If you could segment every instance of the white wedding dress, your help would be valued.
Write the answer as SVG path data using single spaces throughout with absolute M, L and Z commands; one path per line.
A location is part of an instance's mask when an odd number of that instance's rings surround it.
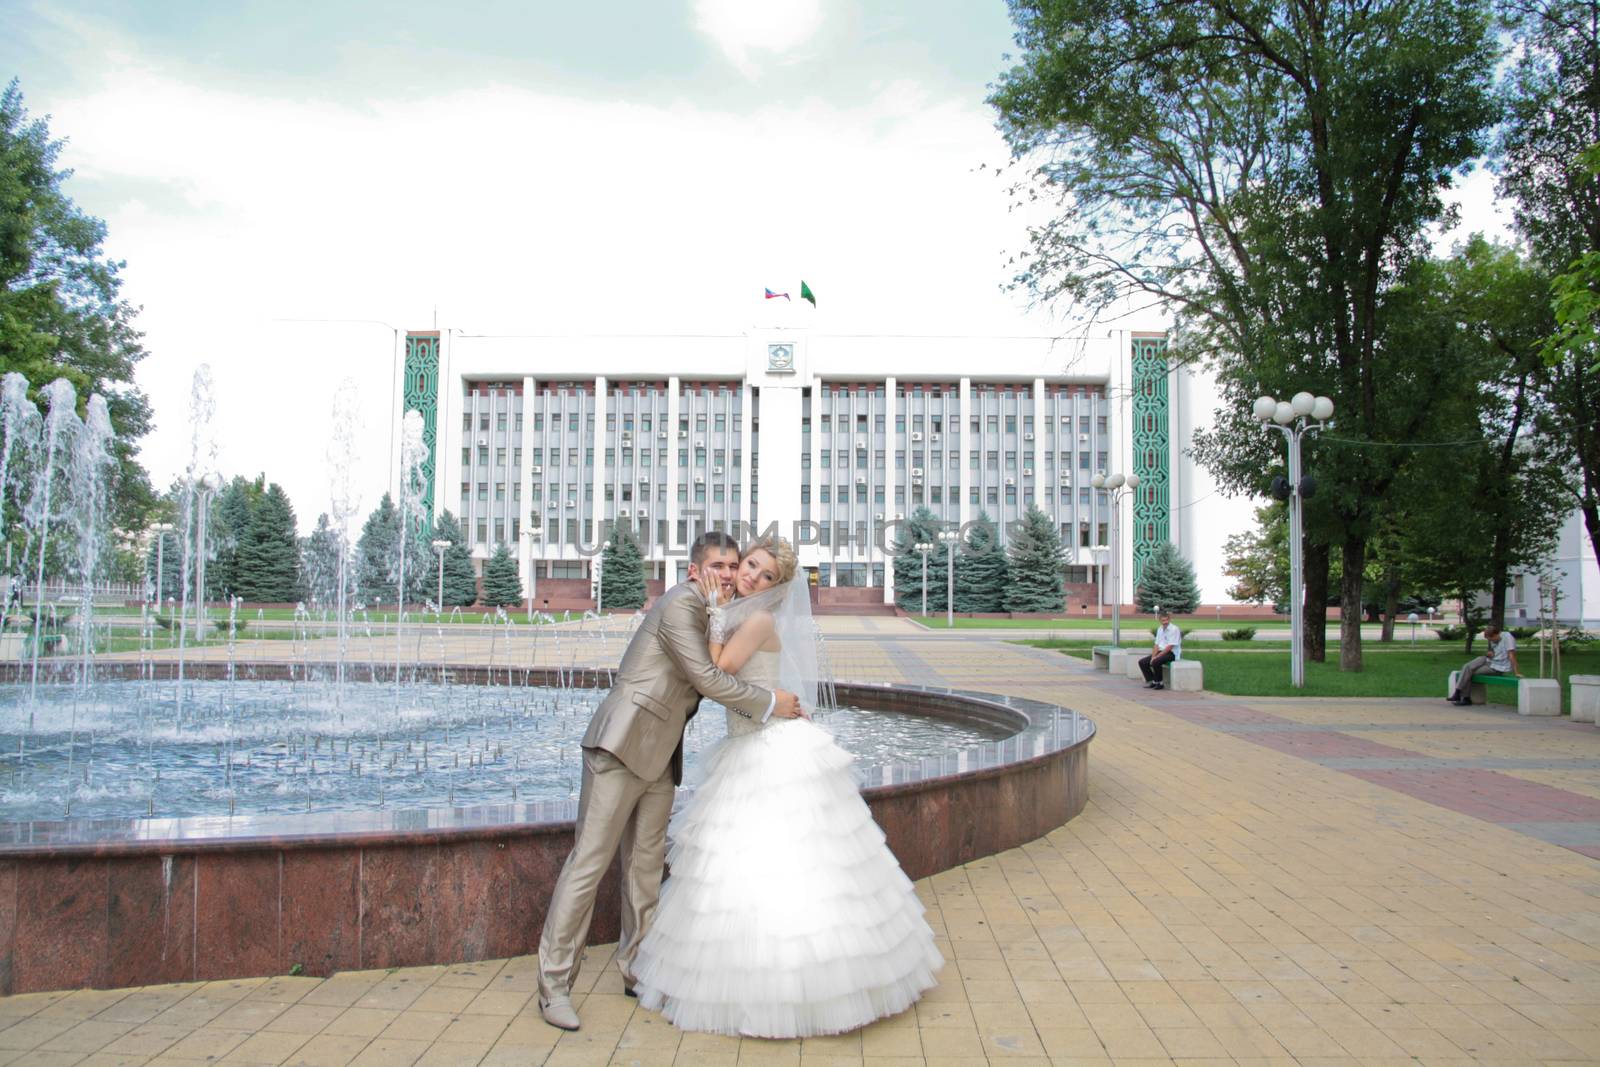
M 771 720 L 764 725 L 729 712 L 727 737 L 704 756 L 705 778 L 670 824 L 669 871 L 654 919 L 639 948 L 634 967 L 639 1002 L 686 1030 L 784 1039 L 841 1033 L 904 1010 L 932 986 L 942 962 L 921 903 L 860 796 L 849 755 L 819 726 L 805 720 Z M 737 676 L 763 688 L 777 688 L 779 652 L 757 651 Z

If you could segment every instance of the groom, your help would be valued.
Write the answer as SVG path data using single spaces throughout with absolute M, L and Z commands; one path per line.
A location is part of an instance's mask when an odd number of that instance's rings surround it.
M 553 1026 L 575 1031 L 581 1023 L 569 997 L 587 938 L 599 882 L 620 845 L 623 854 L 621 934 L 616 957 L 628 993 L 632 993 L 631 963 L 656 907 L 663 870 L 667 825 L 676 786 L 682 782 L 682 732 L 704 695 L 751 719 L 794 718 L 802 712 L 795 694 L 756 688 L 724 673 L 710 661 L 707 646 L 707 605 L 697 582 L 704 573 L 714 574 L 722 584 L 724 604 L 731 597 L 739 560 L 738 544 L 724 532 L 708 531 L 692 542 L 687 580 L 661 596 L 643 620 L 624 655 L 613 686 L 596 711 L 582 740 L 584 765 L 574 845 L 555 886 L 540 941 L 539 1004 L 544 1019 Z

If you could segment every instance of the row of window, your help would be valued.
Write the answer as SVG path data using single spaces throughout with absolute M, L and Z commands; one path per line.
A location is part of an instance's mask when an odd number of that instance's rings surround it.
M 868 415 L 862 413 L 854 416 L 853 426 L 850 417 L 842 415 L 835 420 L 829 414 L 822 414 L 817 423 L 821 433 L 866 433 L 869 428 Z M 969 421 L 971 432 L 978 435 L 986 428 L 991 435 L 1000 432 L 1003 418 L 1004 432 L 1011 434 L 1018 432 L 1019 422 L 1017 415 L 991 415 L 984 416 L 972 415 Z M 919 413 L 912 416 L 909 425 L 915 432 L 944 433 L 947 421 L 941 416 L 925 416 Z M 1093 429 L 1103 436 L 1108 432 L 1108 416 L 1078 415 L 1077 419 L 1078 433 L 1088 434 Z M 883 434 L 886 424 L 886 414 L 879 413 L 871 417 L 871 430 Z M 1034 417 L 1030 414 L 1021 416 L 1020 425 L 1023 433 L 1033 433 L 1035 428 Z M 1073 416 L 1064 415 L 1059 418 L 1060 431 L 1065 434 L 1073 433 Z M 895 433 L 902 434 L 908 430 L 907 415 L 898 414 L 895 421 Z M 959 420 L 951 417 L 948 428 L 953 435 L 959 432 Z M 811 417 L 802 415 L 802 433 L 811 430 Z M 1047 418 L 1045 424 L 1048 433 L 1055 432 L 1056 422 Z

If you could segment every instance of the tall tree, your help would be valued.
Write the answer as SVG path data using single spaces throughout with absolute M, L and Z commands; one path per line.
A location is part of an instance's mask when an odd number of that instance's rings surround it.
M 1268 603 L 1277 606 L 1287 604 L 1289 568 L 1288 526 L 1285 505 L 1275 502 L 1255 509 L 1255 527 L 1230 536 L 1224 543 L 1224 575 L 1233 581 L 1226 594 L 1237 602 Z
M 293 603 L 301 598 L 303 589 L 296 536 L 296 520 L 292 506 L 281 486 L 273 482 L 256 503 L 247 528 L 237 550 L 235 594 L 246 601 L 260 603 Z
M 300 565 L 308 597 L 317 604 L 325 606 L 337 604 L 340 557 L 345 548 L 340 532 L 332 527 L 327 513 L 320 513 L 314 531 L 300 542 Z M 347 562 L 345 578 L 347 582 L 353 579 L 353 567 Z
M 265 474 L 253 480 L 236 475 L 208 500 L 207 539 L 212 556 L 207 565 L 205 576 L 209 600 L 222 600 L 239 594 L 238 551 L 250 528 L 254 512 L 265 491 Z
M 477 575 L 472 560 L 470 549 L 465 540 L 459 523 L 449 510 L 444 510 L 436 522 L 433 535 L 435 539 L 450 541 L 450 546 L 444 550 L 443 568 L 444 590 L 444 606 L 467 606 L 476 602 L 478 597 Z
M 1178 614 L 1191 614 L 1199 607 L 1200 594 L 1193 565 L 1169 542 L 1160 542 L 1145 562 L 1140 583 L 1135 592 L 1135 601 L 1139 611 L 1152 613 L 1162 609 Z
M 947 606 L 947 582 L 945 578 L 948 546 L 937 537 L 943 524 L 926 506 L 916 508 L 909 518 L 899 523 L 894 545 L 893 577 L 896 606 L 909 613 L 922 610 L 924 565 L 923 556 L 914 548 L 917 543 L 933 544 L 934 548 L 927 558 L 926 604 L 929 612 L 945 611 Z
M 134 383 L 134 368 L 146 355 L 133 323 L 137 311 L 121 294 L 123 264 L 104 255 L 105 222 L 82 212 L 63 189 L 72 172 L 57 166 L 64 141 L 51 136 L 47 118 L 30 118 L 17 80 L 0 92 L 0 371 L 23 373 L 35 390 L 57 378 L 68 378 L 82 400 L 95 391 L 105 397 L 117 436 L 113 448 L 118 462 L 110 495 L 115 526 L 125 530 L 143 530 L 156 501 L 147 476 L 136 458 L 137 442 L 151 426 L 149 402 Z
M 1003 611 L 1008 584 L 1008 566 L 1005 553 L 999 543 L 996 529 L 985 512 L 981 512 L 970 528 L 955 558 L 955 610 L 966 613 L 991 613 Z
M 359 599 L 371 605 L 391 600 L 396 595 L 390 560 L 398 554 L 399 524 L 398 512 L 389 493 L 385 493 L 377 506 L 367 519 L 356 545 L 356 575 L 355 588 Z
M 490 607 L 504 607 L 521 604 L 524 598 L 521 580 L 516 561 L 505 544 L 501 543 L 485 565 L 481 602 Z
M 167 530 L 152 537 L 146 555 L 145 581 L 156 595 L 157 601 L 163 603 L 169 598 L 176 599 L 180 594 L 182 552 L 178 530 Z
M 1384 298 L 1398 271 L 1419 252 L 1427 225 L 1447 215 L 1440 193 L 1481 152 L 1497 111 L 1489 83 L 1497 54 L 1486 0 L 1373 4 L 1364 0 L 1195 0 L 1013 0 L 1021 57 L 991 96 L 1013 150 L 1036 167 L 1022 193 L 1072 205 L 1036 230 L 1017 279 L 1045 300 L 1066 296 L 1102 313 L 1133 299 L 1161 301 L 1177 313 L 1175 355 L 1216 361 L 1225 405 L 1233 414 L 1197 452 L 1229 492 L 1258 492 L 1274 452 L 1246 417 L 1249 399 L 1261 393 L 1322 392 L 1336 400 L 1341 437 L 1361 441 L 1406 440 L 1428 404 L 1390 405 L 1384 392 L 1397 355 L 1384 350 Z M 1343 557 L 1343 602 L 1359 605 L 1367 542 L 1378 506 L 1393 489 L 1394 464 L 1349 449 L 1320 463 L 1322 502 L 1306 548 L 1308 635 L 1320 642 L 1330 546 Z M 1359 611 L 1342 613 L 1341 666 L 1361 668 Z
M 627 523 L 613 523 L 606 548 L 602 551 L 600 580 L 604 594 L 599 598 L 602 608 L 629 609 L 641 607 L 645 602 L 647 594 L 641 551 L 633 529 Z
M 1004 610 L 1018 613 L 1061 612 L 1065 606 L 1063 564 L 1065 553 L 1056 525 L 1035 505 L 1030 505 L 1019 523 L 1012 527 L 1007 548 L 1009 581 L 1003 602 Z

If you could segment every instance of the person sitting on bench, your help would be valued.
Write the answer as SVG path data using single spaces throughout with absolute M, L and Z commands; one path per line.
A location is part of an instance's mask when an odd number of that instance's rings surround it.
M 1161 672 L 1164 665 L 1177 659 L 1181 651 L 1181 632 L 1177 626 L 1172 624 L 1170 612 L 1162 609 L 1157 616 L 1160 624 L 1156 631 L 1151 653 L 1137 661 L 1148 688 L 1158 690 L 1164 689 Z
M 1448 699 L 1453 705 L 1466 706 L 1471 704 L 1471 686 L 1474 676 L 1480 674 L 1512 675 L 1520 677 L 1515 651 L 1516 643 L 1514 636 L 1500 627 L 1490 623 L 1484 632 L 1489 654 L 1472 659 L 1460 670 L 1455 691 Z

